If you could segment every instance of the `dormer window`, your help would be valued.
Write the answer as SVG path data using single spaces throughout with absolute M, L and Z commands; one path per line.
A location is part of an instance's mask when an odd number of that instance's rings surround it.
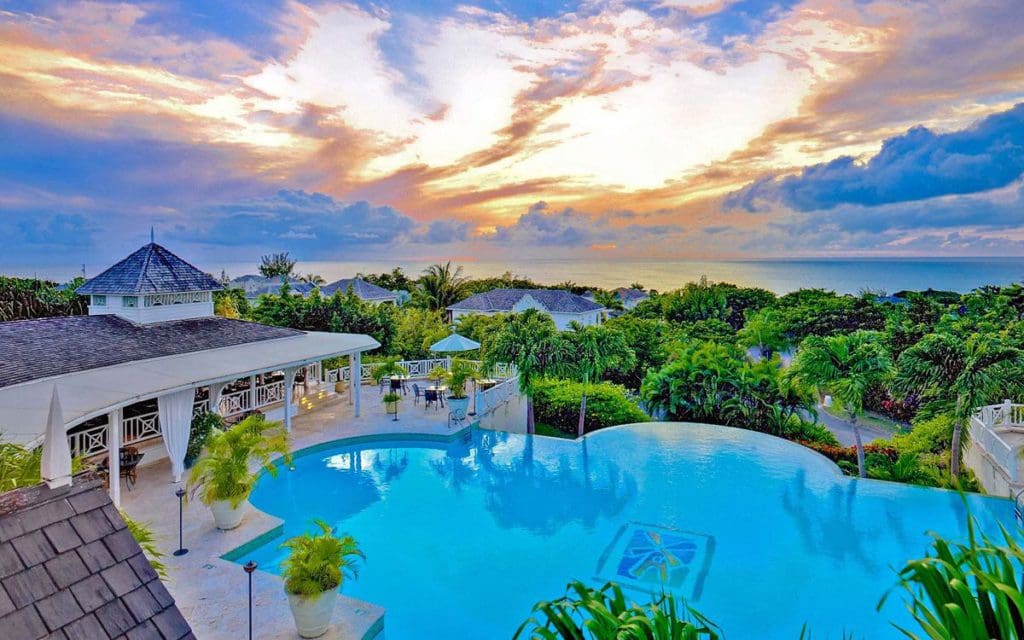
M 107 295 L 91 295 L 91 305 L 94 306 L 103 307 L 107 305 Z
M 136 308 L 138 305 L 138 296 L 123 296 L 122 301 L 122 306 L 126 308 Z

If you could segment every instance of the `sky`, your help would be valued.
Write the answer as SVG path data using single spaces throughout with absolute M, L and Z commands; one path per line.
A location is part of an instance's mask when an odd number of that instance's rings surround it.
M 159 242 L 197 262 L 248 260 L 268 251 L 287 251 L 301 260 L 436 260 L 825 257 L 836 256 L 1024 256 L 1024 13 L 1019 0 L 545 0 L 322 2 L 276 1 L 159 1 L 132 3 L 0 0 L 0 270 L 49 265 L 109 263 L 148 241 L 151 227 Z

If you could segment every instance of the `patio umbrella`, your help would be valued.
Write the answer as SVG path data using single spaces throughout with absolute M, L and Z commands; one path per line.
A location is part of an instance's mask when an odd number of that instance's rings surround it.
M 431 345 L 430 350 L 436 352 L 458 352 L 469 351 L 477 349 L 481 346 L 480 343 L 455 333 L 453 333 L 445 338 Z
M 71 485 L 72 459 L 64 422 L 63 413 L 56 385 L 54 385 L 42 450 L 41 467 L 41 478 L 52 488 Z

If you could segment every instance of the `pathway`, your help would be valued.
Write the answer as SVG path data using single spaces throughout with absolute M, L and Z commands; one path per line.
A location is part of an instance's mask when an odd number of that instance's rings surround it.
M 831 415 L 819 406 L 818 411 L 818 421 L 833 433 L 842 445 L 851 446 L 855 444 L 853 425 L 847 420 Z M 877 439 L 889 439 L 893 435 L 885 430 L 869 424 L 859 423 L 858 425 L 861 433 L 862 443 L 867 444 Z

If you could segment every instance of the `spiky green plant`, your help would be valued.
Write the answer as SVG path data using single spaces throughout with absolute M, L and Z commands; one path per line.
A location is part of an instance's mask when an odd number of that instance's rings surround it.
M 1016 536 L 1001 528 L 1001 540 L 978 531 L 974 519 L 968 517 L 968 538 L 966 543 L 952 542 L 933 533 L 932 552 L 924 558 L 910 561 L 900 573 L 899 585 L 909 596 L 907 607 L 922 633 L 895 625 L 906 637 L 915 640 L 1024 640 L 1024 550 Z M 878 605 L 880 609 L 890 594 L 886 594 Z
M 144 523 L 134 520 L 124 511 L 120 509 L 120 514 L 132 536 L 140 546 L 151 565 L 160 577 L 166 579 L 168 576 L 166 567 L 160 559 L 164 556 L 157 545 L 156 537 L 148 523 Z
M 718 629 L 699 613 L 682 605 L 670 595 L 663 594 L 647 605 L 639 605 L 627 599 L 618 585 L 610 582 L 597 590 L 578 581 L 568 584 L 566 595 L 554 601 L 543 601 L 534 605 L 532 616 L 520 626 L 512 639 L 554 640 L 716 640 L 720 637 Z
M 319 519 L 314 521 L 320 533 L 309 532 L 290 538 L 281 545 L 290 551 L 288 558 L 282 564 L 282 575 L 287 593 L 303 596 L 315 596 L 327 591 L 339 588 L 346 577 L 354 578 L 358 576 L 356 559 L 365 560 L 365 556 L 352 536 L 336 536 L 330 525 Z
M 260 467 L 272 476 L 276 475 L 278 469 L 274 459 L 276 455 L 281 456 L 286 464 L 290 464 L 289 439 L 280 422 L 269 422 L 261 415 L 253 415 L 226 430 L 214 430 L 208 440 L 204 454 L 192 468 L 188 482 L 189 495 L 193 497 L 198 494 L 201 501 L 208 505 L 216 501 L 228 500 L 235 508 L 248 498 L 258 477 Z

